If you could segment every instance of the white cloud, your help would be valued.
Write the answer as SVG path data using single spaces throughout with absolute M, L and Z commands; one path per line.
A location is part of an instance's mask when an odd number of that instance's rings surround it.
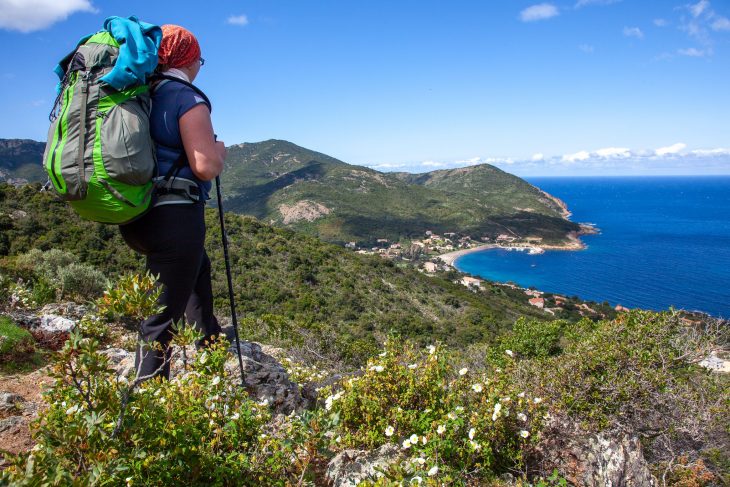
M 580 50 L 586 53 L 590 54 L 594 52 L 594 46 L 587 44 L 580 44 L 578 47 Z
M 623 32 L 624 36 L 629 37 L 634 37 L 640 39 L 642 39 L 644 36 L 643 32 L 637 27 L 624 27 Z
M 658 18 L 653 20 L 654 25 L 658 27 L 664 27 L 668 25 L 669 25 L 669 23 L 666 19 L 660 18 Z
M 717 148 L 713 149 L 700 149 L 691 151 L 690 154 L 698 156 L 725 156 L 730 155 L 730 148 Z
M 656 149 L 654 152 L 656 156 L 663 156 L 677 154 L 685 148 L 686 148 L 686 144 L 682 143 L 675 143 L 673 145 Z
M 696 4 L 688 6 L 693 17 L 697 18 L 705 11 L 709 8 L 710 4 L 708 0 L 701 0 Z
M 422 163 L 421 161 L 421 166 L 430 167 L 444 167 L 447 165 L 446 164 L 442 162 L 432 161 L 423 161 Z
M 543 3 L 528 7 L 520 12 L 520 19 L 524 22 L 530 22 L 548 19 L 559 15 L 558 9 L 554 5 L 547 3 Z
M 482 162 L 482 158 L 480 157 L 474 157 L 474 158 L 463 160 L 455 161 L 456 164 L 462 164 L 473 165 L 478 164 Z
M 397 163 L 379 163 L 381 164 L 377 164 L 366 166 L 369 167 L 369 168 L 379 170 L 396 169 L 408 167 L 408 165 L 407 164 Z
M 631 150 L 627 148 L 622 148 L 610 147 L 596 150 L 595 153 L 598 157 L 605 158 L 623 158 L 630 157 L 632 154 Z
M 545 159 L 544 154 L 540 153 L 536 153 L 531 157 L 531 161 L 535 161 L 535 162 L 539 161 L 543 161 Z
M 587 151 L 580 151 L 573 154 L 567 154 L 562 156 L 563 161 L 571 163 L 579 161 L 584 161 L 590 159 L 590 153 Z
M 237 15 L 235 16 L 229 16 L 226 22 L 229 24 L 234 25 L 244 26 L 249 24 L 249 21 L 246 15 Z
M 14 30 L 26 33 L 44 29 L 59 21 L 65 20 L 69 16 L 76 12 L 97 12 L 89 0 L 0 0 L 0 29 Z
M 707 51 L 694 48 L 686 48 L 684 49 L 680 49 L 676 52 L 681 55 L 692 57 L 703 57 L 707 55 Z
M 730 20 L 725 17 L 717 17 L 710 26 L 715 31 L 723 31 L 730 30 Z

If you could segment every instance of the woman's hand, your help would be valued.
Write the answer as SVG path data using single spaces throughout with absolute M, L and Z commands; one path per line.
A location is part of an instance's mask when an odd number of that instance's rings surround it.
M 204 181 L 212 180 L 222 172 L 226 153 L 224 142 L 215 140 L 210 114 L 207 106 L 203 104 L 198 104 L 183 115 L 179 120 L 180 133 L 188 161 L 195 176 Z

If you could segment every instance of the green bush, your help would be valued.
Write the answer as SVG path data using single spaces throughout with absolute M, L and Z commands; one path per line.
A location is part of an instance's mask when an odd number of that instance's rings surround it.
M 45 395 L 49 406 L 34 425 L 34 435 L 37 445 L 27 454 L 15 457 L 0 479 L 0 484 L 7 483 L 18 486 L 47 485 L 285 485 L 296 465 L 294 449 L 287 443 L 263 433 L 262 427 L 271 418 L 267 408 L 250 400 L 245 390 L 227 378 L 225 368 L 229 344 L 222 338 L 194 357 L 187 371 L 169 381 L 155 379 L 131 383 L 115 375 L 106 358 L 98 352 L 98 342 L 73 334 L 60 354 L 54 369 L 55 384 Z M 291 437 L 296 437 L 295 429 L 290 429 Z
M 72 263 L 64 267 L 59 268 L 57 278 L 60 285 L 60 292 L 62 297 L 71 297 L 82 300 L 92 299 L 100 296 L 108 285 L 108 280 L 102 272 L 89 265 L 85 264 Z
M 35 341 L 32 336 L 26 329 L 22 328 L 15 324 L 7 317 L 0 316 L 0 363 L 5 363 L 23 360 L 35 352 Z
M 426 350 L 418 349 L 405 341 L 389 339 L 383 353 L 368 362 L 361 375 L 345 380 L 340 391 L 331 392 L 324 405 L 334 426 L 332 434 L 335 443 L 343 446 L 370 449 L 388 443 L 396 443 L 407 457 L 405 461 L 391 467 L 385 477 L 394 480 L 410 480 L 435 476 L 446 483 L 495 478 L 497 474 L 521 467 L 523 451 L 538 435 L 546 407 L 540 398 L 531 397 L 524 391 L 517 389 L 506 370 L 488 374 L 484 371 L 455 370 L 449 352 L 439 346 L 431 346 Z
M 143 275 L 128 273 L 122 276 L 114 283 L 109 285 L 101 298 L 96 301 L 99 314 L 109 319 L 114 320 L 128 321 L 134 323 L 154 314 L 160 313 L 162 310 L 157 302 L 162 291 L 161 287 L 156 285 L 156 277 L 147 272 Z
M 32 289 L 32 294 L 36 303 L 40 304 L 52 301 L 54 299 L 65 299 L 86 300 L 98 297 L 107 285 L 108 281 L 104 274 L 88 264 L 79 263 L 79 259 L 75 255 L 65 251 L 54 249 L 43 251 L 35 249 L 16 257 L 16 267 L 33 269 L 34 275 Z

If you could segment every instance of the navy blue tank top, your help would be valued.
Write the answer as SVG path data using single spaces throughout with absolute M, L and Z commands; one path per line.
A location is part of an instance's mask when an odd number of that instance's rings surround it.
M 184 150 L 179 128 L 179 119 L 192 108 L 201 103 L 205 104 L 205 100 L 191 88 L 181 83 L 173 81 L 162 81 L 152 92 L 152 107 L 150 117 L 150 129 L 151 135 L 156 144 L 157 170 L 157 176 L 165 176 Z M 204 200 L 210 199 L 209 193 L 212 186 L 211 181 L 203 181 L 195 176 L 188 162 L 178 173 L 178 177 L 184 178 L 197 182 Z

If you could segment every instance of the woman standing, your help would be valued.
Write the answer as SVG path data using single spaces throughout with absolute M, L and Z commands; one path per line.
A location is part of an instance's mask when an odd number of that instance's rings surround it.
M 187 84 L 171 80 L 163 80 L 153 85 L 150 121 L 151 135 L 156 144 L 157 172 L 162 187 L 153 208 L 141 218 L 119 228 L 123 238 L 132 249 L 146 256 L 146 267 L 157 279 L 163 290 L 157 303 L 164 307 L 163 311 L 144 320 L 140 329 L 140 345 L 137 350 L 136 367 L 138 377 L 158 375 L 169 379 L 169 346 L 172 336 L 172 326 L 184 317 L 204 333 L 204 340 L 220 333 L 221 329 L 213 313 L 210 260 L 204 248 L 205 234 L 204 208 L 211 189 L 211 180 L 222 172 L 226 151 L 224 143 L 215 139 L 207 100 Z M 165 24 L 162 28 L 163 36 L 158 53 L 158 72 L 191 84 L 204 63 L 198 42 L 191 32 L 179 26 Z M 161 346 L 161 351 L 151 345 L 155 342 Z

